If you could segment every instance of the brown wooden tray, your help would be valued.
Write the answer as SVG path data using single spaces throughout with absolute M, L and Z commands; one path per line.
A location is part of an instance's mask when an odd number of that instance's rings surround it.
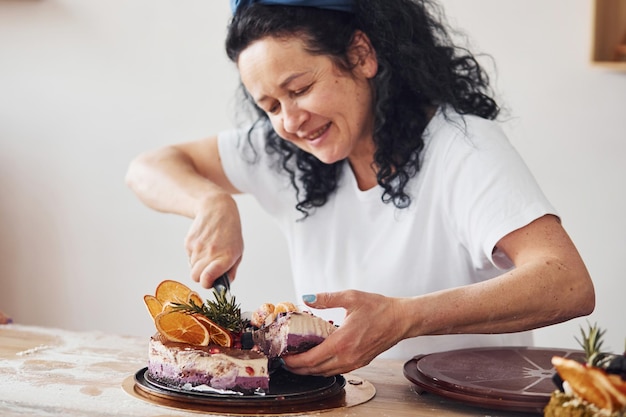
M 557 388 L 551 380 L 555 372 L 550 359 L 556 355 L 580 360 L 585 354 L 581 351 L 562 349 L 552 349 L 525 347 L 495 347 L 485 348 L 463 349 L 417 356 L 404 364 L 404 376 L 423 390 L 467 404 L 486 408 L 529 413 L 541 413 L 548 402 L 551 394 Z
M 285 386 L 279 389 L 287 393 L 290 389 L 293 393 L 284 397 L 277 395 L 278 391 L 265 397 L 259 397 L 243 396 L 235 399 L 230 395 L 217 394 L 216 398 L 204 393 L 193 393 L 187 394 L 176 390 L 166 389 L 150 383 L 145 378 L 145 367 L 123 381 L 122 388 L 130 395 L 141 400 L 157 405 L 175 409 L 185 410 L 208 413 L 216 413 L 226 416 L 273 416 L 300 415 L 307 412 L 316 412 L 333 409 L 355 406 L 368 401 L 375 396 L 376 391 L 373 385 L 366 380 L 350 374 L 340 375 L 320 384 L 296 384 L 289 387 Z M 270 391 L 273 384 L 270 380 Z M 311 377 L 301 376 L 306 379 Z

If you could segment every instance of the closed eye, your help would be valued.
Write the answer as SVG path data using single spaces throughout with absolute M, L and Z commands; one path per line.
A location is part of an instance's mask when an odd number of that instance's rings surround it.
M 269 114 L 276 114 L 280 109 L 280 103 L 277 101 L 276 101 L 268 108 L 264 109 L 265 112 Z
M 311 90 L 312 84 L 310 84 L 300 89 L 289 92 L 290 97 L 295 98 L 299 97 L 305 94 Z M 280 110 L 281 106 L 279 101 L 274 101 L 269 108 L 265 109 L 265 112 L 269 114 L 277 114 Z
M 308 92 L 312 86 L 312 84 L 310 84 L 303 88 L 292 92 L 292 96 L 297 97 L 302 95 Z

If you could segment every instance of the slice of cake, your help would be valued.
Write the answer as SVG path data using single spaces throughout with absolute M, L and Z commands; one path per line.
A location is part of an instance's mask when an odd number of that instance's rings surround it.
M 272 358 L 283 356 L 287 354 L 304 352 L 319 344 L 335 331 L 336 327 L 331 323 L 310 313 L 306 312 L 288 311 L 290 312 L 279 313 L 273 322 L 266 324 L 258 330 L 253 332 L 253 339 L 255 344 L 268 356 Z
M 626 352 L 622 355 L 615 355 L 607 353 L 601 351 L 603 331 L 593 325 L 587 334 L 581 330 L 582 338 L 581 344 L 585 351 L 585 363 L 561 357 L 552 357 L 552 363 L 557 371 L 554 379 L 559 389 L 552 393 L 550 400 L 544 411 L 544 417 L 626 417 Z
M 172 387 L 192 391 L 211 391 L 220 393 L 259 394 L 267 393 L 270 385 L 270 372 L 275 363 L 274 359 L 289 353 L 303 352 L 320 343 L 336 329 L 333 324 L 307 312 L 300 312 L 292 303 L 265 304 L 252 314 L 252 320 L 243 320 L 240 309 L 233 297 L 228 298 L 225 293 L 214 290 L 215 300 L 202 302 L 198 294 L 178 282 L 169 280 L 157 285 L 156 295 L 144 295 L 144 301 L 155 323 L 158 333 L 150 339 L 147 379 Z
M 259 351 L 236 349 L 214 345 L 202 346 L 194 346 L 167 340 L 158 332 L 149 342 L 148 366 L 148 374 L 150 378 L 167 385 L 184 389 L 200 391 L 209 391 L 227 393 L 262 394 L 269 390 L 268 358 Z

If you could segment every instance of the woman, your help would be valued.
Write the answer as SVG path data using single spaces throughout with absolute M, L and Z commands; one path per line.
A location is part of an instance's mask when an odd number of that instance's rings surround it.
M 284 358 L 287 366 L 295 373 L 333 375 L 364 366 L 381 353 L 402 358 L 433 351 L 474 346 L 531 344 L 527 331 L 591 313 L 595 303 L 593 285 L 584 264 L 554 210 L 494 120 L 500 110 L 489 94 L 488 78 L 470 53 L 452 45 L 432 3 L 419 0 L 265 0 L 232 2 L 234 15 L 225 41 L 228 55 L 238 66 L 244 92 L 258 119 L 251 127 L 198 141 L 176 145 L 138 156 L 129 169 L 127 183 L 147 205 L 155 209 L 187 216 L 194 219 L 186 240 L 193 280 L 208 288 L 225 271 L 234 279 L 243 251 L 240 221 L 232 193 L 251 192 L 265 209 L 277 219 L 288 242 L 296 289 L 309 306 L 321 309 L 338 308 L 344 318 L 339 329 L 322 344 L 305 353 Z

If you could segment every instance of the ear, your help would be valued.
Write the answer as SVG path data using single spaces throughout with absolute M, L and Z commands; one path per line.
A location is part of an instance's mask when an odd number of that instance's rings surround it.
M 373 78 L 376 75 L 378 67 L 376 53 L 368 36 L 364 32 L 357 30 L 354 34 L 348 54 L 351 64 L 354 65 L 353 71 L 369 79 Z

